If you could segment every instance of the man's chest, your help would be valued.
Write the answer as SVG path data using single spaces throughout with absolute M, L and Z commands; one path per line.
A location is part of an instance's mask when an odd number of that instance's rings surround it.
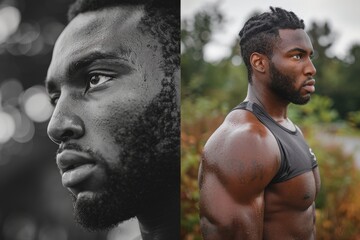
M 303 211 L 307 209 L 315 202 L 316 196 L 320 189 L 320 178 L 318 168 L 315 168 L 314 170 L 302 174 L 283 182 L 274 184 L 270 184 L 265 191 L 265 202 L 267 209 L 271 211 L 284 210 L 287 208 L 295 210 Z

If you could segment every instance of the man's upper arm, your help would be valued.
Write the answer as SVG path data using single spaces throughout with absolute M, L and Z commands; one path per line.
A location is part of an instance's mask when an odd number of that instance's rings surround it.
M 262 239 L 264 203 L 264 190 L 276 173 L 279 165 L 278 158 L 278 148 L 274 149 L 274 144 L 277 147 L 276 141 L 269 131 L 262 126 L 250 125 L 249 129 L 245 127 L 233 129 L 232 128 L 217 132 L 208 142 L 204 149 L 204 154 L 200 171 L 200 209 L 202 233 L 205 240 L 214 239 Z

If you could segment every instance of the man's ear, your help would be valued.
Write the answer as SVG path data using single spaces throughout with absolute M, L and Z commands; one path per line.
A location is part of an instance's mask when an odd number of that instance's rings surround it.
M 268 60 L 266 56 L 264 54 L 260 54 L 260 53 L 255 52 L 251 54 L 250 59 L 250 63 L 252 67 L 254 72 L 256 71 L 260 73 L 265 73 L 268 64 Z

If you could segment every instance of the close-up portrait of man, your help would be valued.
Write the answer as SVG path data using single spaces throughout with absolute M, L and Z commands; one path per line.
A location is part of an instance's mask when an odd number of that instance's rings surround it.
M 48 134 L 52 141 L 60 146 L 56 154 L 56 163 L 60 171 L 62 184 L 68 189 L 73 198 L 74 214 L 77 222 L 86 229 L 94 231 L 111 229 L 126 220 L 136 217 L 139 222 L 142 239 L 179 239 L 179 200 L 180 156 L 179 140 L 180 135 L 179 82 L 180 43 L 180 1 L 154 1 L 77 0 L 68 10 L 69 23 L 56 41 L 46 78 L 46 88 L 54 110 L 48 125 Z

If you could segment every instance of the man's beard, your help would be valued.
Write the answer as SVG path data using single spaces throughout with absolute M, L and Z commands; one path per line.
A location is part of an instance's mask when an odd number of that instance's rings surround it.
M 270 80 L 271 78 L 270 86 L 271 90 L 273 90 L 277 95 L 286 100 L 292 103 L 302 105 L 306 104 L 310 99 L 310 94 L 308 94 L 304 96 L 302 96 L 300 90 L 302 89 L 295 89 L 294 85 L 296 81 L 296 79 L 288 75 L 286 75 L 280 72 L 271 61 L 270 64 Z
M 109 229 L 121 222 L 131 218 L 153 207 L 155 202 L 168 197 L 176 198 L 179 193 L 180 163 L 180 116 L 178 104 L 176 100 L 177 93 L 174 84 L 166 82 L 164 78 L 163 84 L 163 88 L 159 94 L 153 99 L 144 112 L 135 121 L 128 125 L 116 129 L 115 138 L 121 149 L 116 169 L 105 168 L 108 179 L 104 192 L 97 194 L 90 198 L 84 198 L 76 199 L 74 196 L 74 212 L 76 221 L 85 228 L 91 231 Z

